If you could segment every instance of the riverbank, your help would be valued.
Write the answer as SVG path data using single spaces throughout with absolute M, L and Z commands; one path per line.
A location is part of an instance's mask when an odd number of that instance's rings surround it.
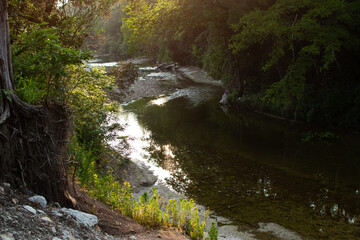
M 88 239 L 91 240 L 127 240 L 131 239 L 146 240 L 164 239 L 169 240 L 184 240 L 189 239 L 180 231 L 173 229 L 154 229 L 150 230 L 140 225 L 133 220 L 129 218 L 122 216 L 119 211 L 110 210 L 109 206 L 91 198 L 75 184 L 70 192 L 71 198 L 74 202 L 73 208 L 63 208 L 59 203 L 53 202 L 47 202 L 45 198 L 41 196 L 35 195 L 30 192 L 26 193 L 20 192 L 12 188 L 10 184 L 6 183 L 0 183 L 0 240 L 18 240 L 39 239 L 62 240 Z

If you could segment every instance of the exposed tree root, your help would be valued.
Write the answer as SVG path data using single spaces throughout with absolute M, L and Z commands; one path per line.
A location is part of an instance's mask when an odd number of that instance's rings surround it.
M 29 105 L 23 102 L 14 95 L 11 95 L 13 100 L 10 105 L 10 115 L 0 127 L 0 177 L 18 187 L 25 187 L 52 200 L 67 203 L 64 193 L 67 187 L 67 165 L 62 153 L 65 149 L 68 130 L 68 122 L 63 109 L 58 106 L 54 106 L 47 108 Z

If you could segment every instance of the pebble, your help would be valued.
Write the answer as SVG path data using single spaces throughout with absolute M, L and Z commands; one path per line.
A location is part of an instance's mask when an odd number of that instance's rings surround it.
M 34 195 L 36 196 L 29 197 L 28 200 L 34 203 L 39 204 L 42 208 L 46 208 L 47 204 L 47 203 L 46 199 L 42 196 L 38 195 Z
M 2 195 L 5 191 L 3 187 L 0 187 L 0 193 L 2 193 Z
M 4 183 L 3 185 L 6 187 L 10 188 L 12 186 L 8 183 Z
M 37 210 L 41 215 L 45 215 L 46 217 L 46 213 L 45 212 L 41 210 Z
M 69 234 L 69 232 L 65 230 L 66 231 L 63 231 L 62 237 L 64 238 L 62 239 L 72 240 L 76 240 L 71 234 L 70 232 Z
M 15 205 L 17 205 L 19 201 L 15 198 L 13 198 L 12 201 Z
M 54 235 L 55 233 L 56 235 L 57 231 L 55 227 L 51 227 L 51 230 Z
M 37 212 L 33 207 L 32 207 L 28 205 L 24 205 L 24 208 L 28 211 L 34 214 L 35 216 Z
M 54 210 L 52 212 L 53 215 L 60 217 L 64 216 L 62 215 L 64 214 L 60 213 L 58 209 Z
M 61 208 L 61 205 L 57 202 L 55 202 L 54 205 L 56 208 Z
M 49 223 L 53 223 L 53 221 L 48 217 L 42 217 L 41 220 L 42 220 Z

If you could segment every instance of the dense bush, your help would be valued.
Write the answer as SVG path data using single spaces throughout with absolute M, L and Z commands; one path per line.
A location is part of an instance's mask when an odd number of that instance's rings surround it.
M 344 0 L 278 0 L 240 1 L 162 0 L 155 1 L 130 1 L 124 9 L 127 14 L 122 20 L 126 23 L 128 39 L 122 39 L 130 47 L 140 49 L 145 53 L 160 60 L 169 58 L 181 64 L 199 65 L 216 79 L 222 79 L 226 88 L 238 93 L 237 96 L 247 100 L 251 99 L 252 107 L 290 118 L 359 131 L 360 123 L 358 113 L 359 105 L 357 100 L 360 72 L 358 67 L 360 58 L 357 53 L 360 48 L 360 34 L 359 27 L 360 5 L 359 1 Z

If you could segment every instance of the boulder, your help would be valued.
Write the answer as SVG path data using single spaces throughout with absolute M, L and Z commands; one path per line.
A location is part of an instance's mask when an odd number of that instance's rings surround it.
M 14 236 L 12 236 L 14 235 L 10 233 L 8 234 L 1 234 L 0 236 L 0 240 L 15 240 Z
M 47 204 L 47 203 L 46 199 L 42 196 L 38 195 L 34 195 L 36 196 L 33 196 L 27 199 L 30 201 L 34 203 L 39 204 L 42 208 L 46 208 Z
M 65 208 L 61 208 L 60 211 L 62 213 L 74 217 L 77 222 L 86 226 L 91 227 L 98 223 L 98 219 L 97 216 L 79 211 L 77 210 Z

